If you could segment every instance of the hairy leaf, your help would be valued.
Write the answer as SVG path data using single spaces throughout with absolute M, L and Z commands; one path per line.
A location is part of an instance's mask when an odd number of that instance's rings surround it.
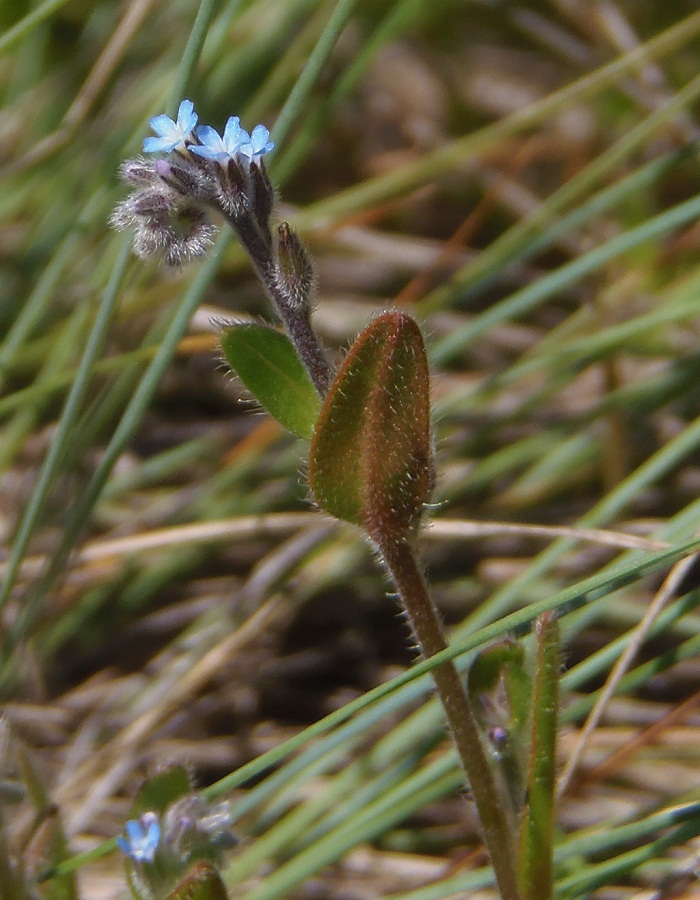
M 428 366 L 422 335 L 415 321 L 404 313 L 392 311 L 379 316 L 361 334 L 351 348 L 327 396 L 316 426 L 310 453 L 309 480 L 316 501 L 323 510 L 340 519 L 360 525 L 380 544 L 405 536 L 417 520 L 431 490 L 433 480 Z
M 227 361 L 249 390 L 269 413 L 291 432 L 303 438 L 310 438 L 321 406 L 321 400 L 307 371 L 290 341 L 285 335 L 269 327 L 253 323 L 232 325 L 224 329 L 221 336 L 221 347 Z

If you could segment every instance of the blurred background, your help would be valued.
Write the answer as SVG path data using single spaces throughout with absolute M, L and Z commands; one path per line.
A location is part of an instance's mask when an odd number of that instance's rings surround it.
M 175 272 L 130 256 L 128 236 L 110 231 L 109 214 L 126 192 L 117 168 L 139 152 L 151 118 L 191 98 L 201 119 L 220 130 L 230 115 L 269 127 L 277 144 L 268 169 L 280 192 L 277 217 L 295 227 L 315 258 L 318 281 L 316 326 L 336 362 L 372 314 L 396 306 L 409 310 L 423 326 L 431 361 L 438 478 L 421 552 L 442 616 L 460 638 L 625 560 L 639 574 L 564 618 L 562 767 L 623 648 L 631 644 L 651 603 L 658 605 L 594 731 L 559 811 L 563 839 L 673 810 L 700 790 L 697 579 L 690 565 L 659 595 L 668 567 L 642 572 L 644 558 L 694 538 L 700 509 L 699 180 L 700 13 L 692 0 L 263 0 L 16 1 L 0 8 L 0 439 L 2 564 L 0 686 L 4 700 L 5 840 L 36 874 L 51 856 L 42 827 L 58 811 L 72 852 L 87 850 L 122 830 L 131 799 L 146 773 L 165 761 L 184 761 L 204 788 L 411 666 L 416 656 L 378 563 L 359 534 L 313 513 L 304 476 L 306 447 L 259 411 L 221 362 L 217 333 L 222 320 L 274 319 L 241 248 L 223 238 L 210 258 Z M 265 766 L 232 792 L 243 848 L 228 876 L 238 895 L 364 898 L 409 893 L 484 865 L 474 813 L 463 797 L 457 768 L 429 775 L 448 748 L 426 686 L 340 740 L 293 771 Z M 654 828 L 635 837 L 648 856 L 563 892 L 565 896 L 692 896 L 697 815 L 689 831 L 663 847 Z M 114 854 L 80 870 L 85 898 L 121 897 L 121 864 Z M 534 534 L 527 525 L 606 529 L 610 539 Z M 418 772 L 426 782 L 403 807 L 395 792 Z M 48 791 L 40 804 L 28 784 L 26 757 Z M 621 839 L 592 858 L 598 863 L 632 849 Z M 254 794 L 273 770 L 283 774 L 265 793 Z M 575 858 L 559 874 L 576 879 Z

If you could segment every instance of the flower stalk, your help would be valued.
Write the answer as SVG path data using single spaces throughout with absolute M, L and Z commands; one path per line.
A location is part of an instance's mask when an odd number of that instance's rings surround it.
M 326 398 L 316 424 L 309 458 L 309 482 L 317 503 L 325 512 L 362 527 L 380 553 L 396 588 L 422 655 L 427 659 L 448 647 L 439 617 L 417 560 L 414 540 L 434 483 L 430 407 L 429 370 L 422 334 L 415 321 L 403 312 L 389 311 L 376 318 L 363 331 L 348 352 Z M 503 900 L 520 900 L 516 870 L 516 846 L 513 828 L 481 738 L 481 732 L 465 688 L 452 661 L 435 667 L 432 675 L 483 825 L 484 836 Z
M 485 840 L 502 900 L 521 900 L 516 870 L 516 849 L 511 828 L 491 766 L 481 739 L 479 726 L 459 675 L 452 660 L 438 665 L 432 672 L 438 695 L 445 712 L 446 718 L 479 815 Z M 438 613 L 417 560 L 415 550 L 408 539 L 384 541 L 380 546 L 384 562 L 394 582 L 417 644 L 424 658 L 428 659 L 448 647 Z

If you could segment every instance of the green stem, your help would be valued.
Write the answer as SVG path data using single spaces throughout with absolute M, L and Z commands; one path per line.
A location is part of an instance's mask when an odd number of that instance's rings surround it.
M 453 662 L 449 661 L 435 668 L 432 673 L 445 714 L 480 817 L 484 835 L 502 900 L 520 900 L 515 865 L 515 847 L 505 810 L 481 738 L 475 715 Z M 385 563 L 394 581 L 423 657 L 428 658 L 446 649 L 447 644 L 437 610 L 430 595 L 413 547 L 406 539 L 390 540 L 380 545 Z
M 257 223 L 251 219 L 229 217 L 229 222 L 249 256 L 251 262 L 302 362 L 306 368 L 319 394 L 323 398 L 327 395 L 334 378 L 333 370 L 325 357 L 322 345 L 311 324 L 309 304 L 296 305 L 291 303 L 279 287 L 275 275 L 275 264 L 269 234 L 262 234 Z
M 555 613 L 549 610 L 537 619 L 537 655 L 536 672 L 532 701 L 532 713 L 526 801 L 520 828 L 518 858 L 519 883 L 524 900 L 551 900 L 553 893 L 553 846 L 555 821 L 556 747 L 560 668 L 559 631 Z

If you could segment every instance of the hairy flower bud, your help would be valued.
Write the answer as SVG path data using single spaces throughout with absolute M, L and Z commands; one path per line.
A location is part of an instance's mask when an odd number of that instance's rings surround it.
M 290 307 L 298 308 L 303 307 L 310 307 L 315 281 L 313 266 L 305 247 L 287 223 L 281 223 L 277 230 L 278 238 L 277 249 L 278 253 L 275 279 L 279 290 L 284 296 Z
M 227 165 L 223 168 L 217 165 L 218 172 L 216 182 L 217 188 L 216 192 L 218 208 L 235 223 L 241 222 L 249 217 L 251 205 L 249 194 L 249 180 L 241 165 L 240 161 L 236 158 L 228 159 Z
M 267 173 L 263 159 L 259 159 L 250 163 L 250 175 L 254 214 L 261 230 L 268 232 L 270 216 L 274 207 L 275 195 L 274 189 Z
M 156 166 L 154 161 L 141 156 L 132 159 L 124 161 L 119 168 L 119 176 L 126 182 L 137 186 L 142 185 L 152 185 L 156 179 Z
M 132 195 L 127 202 L 132 210 L 134 216 L 145 217 L 169 214 L 175 207 L 174 199 L 171 192 L 155 188 L 138 192 Z
M 207 183 L 192 166 L 183 166 L 173 165 L 163 160 L 157 160 L 155 167 L 156 173 L 163 183 L 184 197 L 208 199 L 211 194 L 211 189 L 207 190 Z
M 203 209 L 191 203 L 183 202 L 183 198 L 159 181 L 156 186 L 136 191 L 118 205 L 112 214 L 110 221 L 116 230 L 134 229 L 134 253 L 141 258 L 159 258 L 169 266 L 180 266 L 206 253 L 213 241 L 214 229 Z
M 169 807 L 163 821 L 163 840 L 165 848 L 182 861 L 189 861 L 195 858 L 207 858 L 215 860 L 225 851 L 236 845 L 237 839 L 231 829 L 232 821 L 229 804 L 225 801 L 219 804 L 208 803 L 199 793 L 191 793 L 182 797 Z

